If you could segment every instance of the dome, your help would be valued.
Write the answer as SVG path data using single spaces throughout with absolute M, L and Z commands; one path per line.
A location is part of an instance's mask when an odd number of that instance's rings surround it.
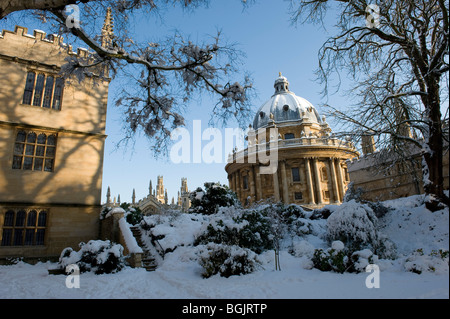
M 254 118 L 253 125 L 253 129 L 257 130 L 268 125 L 269 121 L 273 120 L 276 124 L 288 122 L 307 120 L 311 123 L 315 123 L 320 124 L 321 122 L 320 116 L 314 106 L 307 100 L 294 94 L 293 92 L 289 91 L 289 81 L 280 73 L 274 84 L 275 92 L 273 96 L 259 108 Z

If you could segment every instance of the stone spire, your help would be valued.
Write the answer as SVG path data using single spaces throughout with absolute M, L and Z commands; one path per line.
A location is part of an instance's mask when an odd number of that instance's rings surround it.
M 107 199 L 107 204 L 110 204 L 111 202 L 111 195 L 110 188 L 108 185 L 106 197 Z
M 149 195 L 153 195 L 153 191 L 152 182 L 150 179 L 149 188 Z
M 114 36 L 113 29 L 113 20 L 110 7 L 108 7 L 107 10 L 104 22 L 101 33 L 101 44 L 103 48 L 110 48 L 112 45 L 112 40 Z
M 135 201 L 136 197 L 135 193 L 135 189 L 133 189 L 132 198 L 132 205 L 135 205 Z

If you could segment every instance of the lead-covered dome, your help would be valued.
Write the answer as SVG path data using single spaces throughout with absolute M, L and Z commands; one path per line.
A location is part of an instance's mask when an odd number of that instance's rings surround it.
M 289 91 L 289 81 L 280 73 L 274 84 L 275 92 L 271 98 L 261 106 L 255 116 L 253 123 L 253 129 L 257 130 L 258 129 L 267 126 L 272 119 L 277 124 L 282 123 L 308 121 L 312 123 L 320 124 L 321 122 L 320 116 L 314 106 L 307 100 L 294 94 L 293 92 Z

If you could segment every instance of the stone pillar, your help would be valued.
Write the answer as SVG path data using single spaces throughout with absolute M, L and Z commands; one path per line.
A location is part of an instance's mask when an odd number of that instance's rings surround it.
M 310 197 L 310 204 L 315 204 L 315 199 L 313 186 L 312 182 L 311 171 L 310 162 L 309 158 L 305 158 L 305 163 L 306 177 L 307 185 Z
M 317 193 L 317 204 L 319 205 L 323 204 L 323 200 L 321 183 L 320 178 L 318 167 L 318 160 L 317 158 L 313 158 L 313 168 L 315 177 L 315 181 Z
M 335 167 L 334 162 L 334 158 L 329 158 L 329 164 L 331 175 L 332 186 L 334 199 L 336 203 L 337 203 L 341 202 L 339 192 L 337 180 L 336 175 Z
M 280 201 L 280 192 L 278 178 L 278 166 L 276 172 L 271 176 L 273 176 L 273 180 L 274 194 L 275 200 L 276 202 Z
M 249 175 L 249 183 L 251 199 L 251 203 L 255 202 L 256 200 L 255 182 L 254 171 L 254 169 L 253 164 L 250 168 L 248 175 Z
M 237 186 L 236 189 L 236 193 L 238 197 L 242 204 L 243 204 L 245 203 L 242 203 L 241 192 L 241 186 L 240 175 L 239 171 L 240 170 L 236 171 L 236 182 Z
M 337 174 L 338 189 L 340 196 L 342 202 L 344 198 L 344 182 L 341 165 L 340 166 L 340 161 L 337 157 L 334 162 Z
M 289 201 L 288 182 L 287 178 L 286 169 L 286 165 L 285 161 L 282 161 L 281 164 L 281 174 L 283 189 L 283 202 L 288 205 Z
M 263 197 L 262 185 L 261 180 L 260 168 L 259 165 L 256 169 L 255 167 L 256 173 L 256 191 L 257 197 L 256 199 L 257 201 L 262 199 Z

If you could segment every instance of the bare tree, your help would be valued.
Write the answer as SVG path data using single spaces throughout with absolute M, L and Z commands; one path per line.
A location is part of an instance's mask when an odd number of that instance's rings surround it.
M 251 79 L 245 74 L 242 81 L 231 80 L 240 73 L 239 64 L 242 53 L 232 44 L 222 43 L 220 32 L 210 38 L 209 43 L 194 43 L 185 38 L 181 33 L 175 32 L 164 41 L 139 43 L 128 33 L 128 25 L 134 14 L 162 14 L 171 7 L 178 5 L 189 10 L 208 3 L 208 0 L 106 0 L 102 1 L 90 0 L 13 0 L 0 2 L 0 19 L 6 19 L 14 13 L 25 12 L 45 22 L 52 31 L 87 46 L 93 53 L 84 59 L 74 56 L 69 57 L 61 72 L 65 76 L 82 80 L 84 76 L 96 73 L 104 77 L 122 75 L 128 79 L 128 83 L 118 95 L 115 104 L 123 108 L 125 116 L 126 132 L 125 141 L 133 138 L 137 132 L 141 132 L 150 139 L 152 147 L 156 154 L 166 151 L 172 129 L 185 125 L 184 120 L 185 107 L 194 96 L 208 92 L 218 97 L 218 102 L 212 109 L 212 116 L 223 121 L 233 118 L 243 125 L 250 112 L 249 98 L 252 88 Z M 76 8 L 79 19 L 73 13 Z M 104 19 L 103 30 L 99 27 Z
M 448 112 L 449 32 L 449 2 L 445 0 L 375 0 L 370 2 L 363 0 L 291 0 L 293 22 L 324 23 L 325 14 L 331 9 L 337 13 L 337 35 L 330 37 L 323 45 L 319 52 L 318 78 L 324 85 L 324 92 L 326 96 L 334 74 L 339 76 L 339 85 L 341 73 L 346 71 L 354 83 L 351 93 L 358 99 L 354 106 L 345 109 L 330 108 L 330 113 L 347 124 L 348 131 L 357 136 L 372 135 L 380 147 L 401 153 L 413 145 L 421 150 L 422 158 L 422 168 L 425 192 L 432 198 L 428 204 L 429 208 L 436 208 L 438 203 L 449 204 L 449 198 L 444 194 L 442 161 L 445 144 L 448 149 Z M 446 109 L 440 102 L 447 100 Z M 443 132 L 443 127 L 447 127 L 447 133 Z

